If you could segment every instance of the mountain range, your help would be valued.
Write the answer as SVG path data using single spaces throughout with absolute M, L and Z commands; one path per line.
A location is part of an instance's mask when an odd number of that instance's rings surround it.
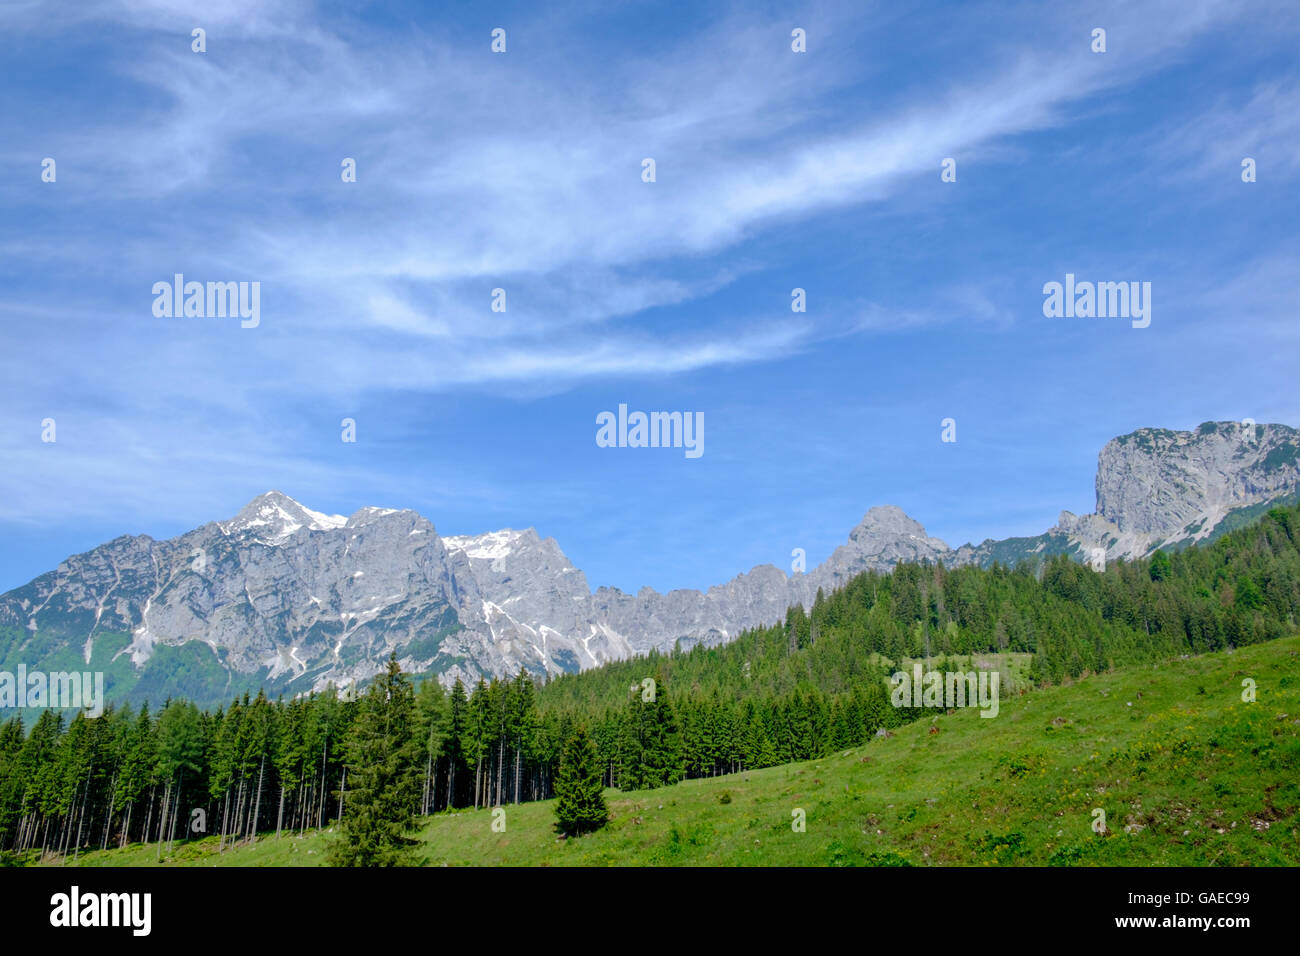
M 286 695 L 370 678 L 393 651 L 409 672 L 437 674 L 444 683 L 527 670 L 540 674 L 571 672 L 647 651 L 725 642 L 745 629 L 778 621 L 794 603 L 810 606 L 819 588 L 829 592 L 863 570 L 888 570 L 901 560 L 1006 565 L 1062 552 L 1080 560 L 1129 558 L 1209 540 L 1300 493 L 1300 431 L 1287 426 L 1208 422 L 1191 432 L 1144 428 L 1108 441 L 1098 457 L 1095 514 L 1061 513 L 1056 526 L 1036 537 L 993 540 L 951 548 L 895 506 L 874 506 L 825 562 L 803 573 L 764 564 L 704 592 L 592 589 L 555 540 L 528 529 L 442 537 L 429 520 L 413 511 L 366 507 L 347 517 L 316 512 L 275 490 L 257 497 L 229 520 L 214 521 L 169 540 L 125 535 L 63 562 L 57 568 L 0 597 L 0 670 L 104 670 L 110 700 L 158 701 L 176 694 L 210 705 L 259 687 Z

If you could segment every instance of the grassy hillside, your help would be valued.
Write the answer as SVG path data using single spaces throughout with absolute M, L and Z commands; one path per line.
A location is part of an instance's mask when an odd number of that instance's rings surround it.
M 1300 865 L 1300 636 L 1244 648 L 1121 670 L 1062 686 L 1034 690 L 1004 702 L 998 718 L 980 718 L 977 710 L 960 710 L 899 728 L 893 735 L 824 759 L 629 793 L 607 790 L 612 819 L 605 831 L 560 842 L 552 832 L 554 801 L 506 806 L 506 833 L 493 832 L 491 810 L 442 813 L 425 820 L 422 835 L 429 863 L 456 865 L 1244 865 Z M 312 833 L 302 838 L 265 836 L 255 844 L 217 853 L 215 837 L 179 845 L 163 862 L 180 865 L 320 865 L 330 833 Z M 80 855 L 82 865 L 155 865 L 157 847 L 139 846 Z M 1092 832 L 1094 808 L 1104 809 L 1109 830 L 1103 837 Z M 1256 681 L 1258 701 L 1241 700 L 1243 678 Z M 806 832 L 792 831 L 792 810 L 806 812 Z

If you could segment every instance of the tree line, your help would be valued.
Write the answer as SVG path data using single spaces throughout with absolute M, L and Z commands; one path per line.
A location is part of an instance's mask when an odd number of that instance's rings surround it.
M 159 859 L 179 839 L 212 834 L 222 847 L 261 833 L 298 833 L 344 820 L 347 806 L 391 749 L 411 759 L 416 781 L 414 812 L 425 815 L 449 808 L 496 806 L 553 797 L 563 749 L 579 730 L 590 737 L 600 784 L 636 789 L 805 758 L 858 742 L 883 722 L 898 723 L 880 681 L 832 699 L 811 688 L 774 700 L 734 702 L 717 696 L 672 702 L 666 681 L 655 680 L 653 700 L 640 684 L 624 706 L 589 717 L 565 707 L 539 706 L 535 679 L 523 671 L 511 680 L 480 680 L 469 692 L 458 680 L 448 693 L 433 679 L 412 688 L 412 714 L 401 716 L 401 732 L 379 748 L 364 749 L 367 694 L 356 700 L 332 690 L 286 701 L 246 695 L 210 714 L 183 700 L 170 700 L 156 712 L 106 707 L 99 719 L 45 710 L 27 735 L 20 715 L 0 725 L 0 849 L 76 855 L 85 849 L 154 842 Z

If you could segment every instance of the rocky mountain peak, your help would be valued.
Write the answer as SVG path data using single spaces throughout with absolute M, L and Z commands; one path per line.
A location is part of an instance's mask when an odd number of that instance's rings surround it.
M 938 539 L 930 539 L 924 527 L 917 521 L 909 516 L 900 508 L 894 505 L 883 505 L 870 508 L 859 523 L 850 534 L 850 540 L 865 543 L 881 536 L 901 536 L 923 541 L 938 541 Z M 940 547 L 947 548 L 940 541 Z
M 847 542 L 836 549 L 826 562 L 793 584 L 801 595 L 809 601 L 819 585 L 827 591 L 841 586 L 851 577 L 865 570 L 889 570 L 899 562 L 951 561 L 953 553 L 944 541 L 929 536 L 924 527 L 896 505 L 871 507 L 850 534 Z
M 302 528 L 315 531 L 333 530 L 344 526 L 348 519 L 339 515 L 328 515 L 308 509 L 290 497 L 275 489 L 253 498 L 234 518 L 218 524 L 224 534 L 229 535 L 250 532 L 258 539 L 266 543 L 281 543 Z
M 1180 537 L 1199 521 L 1207 532 L 1231 509 L 1295 491 L 1300 482 L 1300 432 L 1285 425 L 1226 421 L 1202 423 L 1195 431 L 1144 428 L 1108 441 L 1100 452 L 1096 480 L 1097 514 L 1124 534 L 1160 538 Z

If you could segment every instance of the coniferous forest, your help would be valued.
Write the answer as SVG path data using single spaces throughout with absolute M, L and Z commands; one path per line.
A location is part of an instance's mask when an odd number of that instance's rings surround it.
M 832 594 L 819 594 L 811 609 L 790 608 L 784 621 L 743 634 L 727 645 L 639 657 L 545 682 L 529 673 L 445 689 L 434 679 L 412 680 L 395 662 L 360 694 L 320 693 L 288 700 L 246 695 L 211 713 L 177 698 L 137 711 L 110 707 L 96 720 L 47 711 L 29 728 L 17 716 L 0 726 L 0 849 L 75 856 L 86 849 L 156 842 L 160 857 L 168 845 L 195 835 L 217 835 L 222 844 L 343 823 L 336 864 L 381 864 L 409 861 L 415 817 L 451 808 L 496 806 L 561 796 L 561 829 L 577 834 L 598 825 L 600 784 L 630 790 L 812 758 L 862 742 L 881 729 L 920 717 L 920 710 L 891 707 L 887 677 L 901 660 L 926 659 L 932 669 L 970 669 L 981 654 L 1030 654 L 1026 677 L 1034 683 L 1056 683 L 1119 666 L 1261 642 L 1294 632 L 1300 615 L 1300 506 L 1269 511 L 1259 522 L 1205 545 L 1093 570 L 1060 555 L 1015 569 L 900 565 L 890 573 L 863 573 Z

